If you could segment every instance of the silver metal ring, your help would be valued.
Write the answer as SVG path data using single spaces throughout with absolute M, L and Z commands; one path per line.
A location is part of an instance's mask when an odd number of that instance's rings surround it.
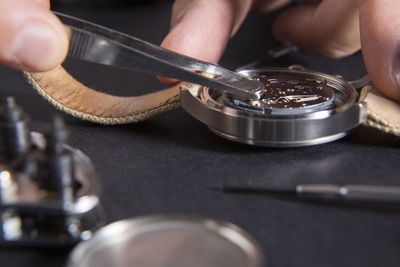
M 252 78 L 263 76 L 286 75 L 323 82 L 330 86 L 335 93 L 334 105 L 320 109 L 299 109 L 292 113 L 288 112 L 274 113 L 260 112 L 255 109 L 236 107 L 223 101 L 222 93 L 212 89 L 195 85 L 183 85 L 181 92 L 183 108 L 194 117 L 207 125 L 214 133 L 231 140 L 248 144 L 276 147 L 289 147 L 313 145 L 329 142 L 342 137 L 351 129 L 366 120 L 366 107 L 364 102 L 358 102 L 358 93 L 351 84 L 337 77 L 321 73 L 298 69 L 262 69 L 260 70 L 242 70 L 241 73 Z

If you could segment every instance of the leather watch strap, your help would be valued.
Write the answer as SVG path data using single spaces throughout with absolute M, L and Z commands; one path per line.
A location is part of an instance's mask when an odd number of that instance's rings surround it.
M 49 71 L 40 73 L 24 72 L 25 76 L 36 91 L 58 109 L 78 118 L 96 123 L 107 124 L 123 124 L 142 121 L 159 114 L 180 107 L 180 103 L 179 84 L 157 92 L 141 96 L 127 97 L 119 97 L 99 92 L 85 86 L 72 77 L 62 66 L 60 66 Z
M 132 97 L 120 97 L 110 95 L 96 91 L 85 86 L 72 77 L 61 65 L 59 67 L 47 72 L 39 73 L 25 72 L 25 75 L 30 83 L 38 92 L 41 95 L 57 108 L 75 117 L 92 122 L 104 124 L 123 124 L 142 121 L 154 116 L 180 107 L 179 84 L 157 92 L 145 95 Z M 384 97 L 376 91 L 367 93 L 364 99 L 367 103 L 368 115 L 367 126 L 376 128 L 384 132 L 400 136 L 400 105 L 397 103 Z
M 400 104 L 385 97 L 377 91 L 375 90 L 368 93 L 364 100 L 367 104 L 368 119 L 365 123 L 365 125 L 376 128 L 384 132 L 398 136 L 400 136 Z

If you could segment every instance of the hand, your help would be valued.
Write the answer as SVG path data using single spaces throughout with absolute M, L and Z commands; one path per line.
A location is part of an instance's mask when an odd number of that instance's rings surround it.
M 386 0 L 348 0 L 344 1 L 330 0 L 304 0 L 304 5 L 291 8 L 285 11 L 277 18 L 272 27 L 273 34 L 280 41 L 295 44 L 301 48 L 322 55 L 334 58 L 344 57 L 352 54 L 362 48 L 365 64 L 373 82 L 384 94 L 400 102 L 400 1 Z M 290 0 L 176 0 L 173 7 L 171 25 L 171 30 L 162 43 L 163 47 L 200 59 L 211 62 L 215 62 L 219 60 L 230 38 L 238 29 L 248 13 L 252 8 L 260 11 L 265 12 L 281 7 L 291 2 Z
M 66 56 L 68 47 L 68 38 L 63 26 L 59 20 L 49 10 L 49 0 L 0 0 L 0 63 L 17 69 L 35 71 L 43 71 L 48 70 L 60 64 Z

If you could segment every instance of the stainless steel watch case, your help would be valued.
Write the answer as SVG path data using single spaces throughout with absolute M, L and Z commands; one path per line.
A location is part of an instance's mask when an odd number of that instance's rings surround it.
M 294 147 L 314 145 L 330 142 L 345 136 L 348 131 L 367 120 L 366 103 L 360 101 L 358 91 L 364 84 L 360 82 L 348 82 L 340 77 L 312 71 L 305 70 L 300 67 L 291 67 L 287 69 L 277 68 L 241 70 L 240 73 L 254 79 L 265 77 L 273 79 L 277 77 L 289 77 L 288 81 L 295 87 L 298 81 L 314 81 L 316 85 L 320 84 L 330 87 L 333 92 L 333 97 L 325 96 L 325 100 L 315 105 L 303 106 L 286 106 L 278 108 L 268 106 L 262 106 L 252 103 L 247 106 L 243 100 L 227 101 L 231 96 L 219 91 L 193 84 L 182 84 L 181 89 L 182 106 L 189 114 L 208 126 L 212 132 L 227 139 L 247 144 L 271 147 Z M 284 102 L 291 98 L 279 98 Z

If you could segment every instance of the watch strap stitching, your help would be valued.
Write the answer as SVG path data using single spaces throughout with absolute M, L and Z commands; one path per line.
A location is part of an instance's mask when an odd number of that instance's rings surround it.
M 377 114 L 371 111 L 368 111 L 368 118 L 364 125 L 375 128 L 386 133 L 391 134 L 398 136 L 400 136 L 400 128 L 392 124 L 388 121 Z
M 367 119 L 364 123 L 364 125 L 375 128 L 381 131 L 386 133 L 395 135 L 400 137 L 400 105 L 394 101 L 387 98 L 381 93 L 373 86 L 368 89 L 368 93 L 363 101 L 367 103 Z

